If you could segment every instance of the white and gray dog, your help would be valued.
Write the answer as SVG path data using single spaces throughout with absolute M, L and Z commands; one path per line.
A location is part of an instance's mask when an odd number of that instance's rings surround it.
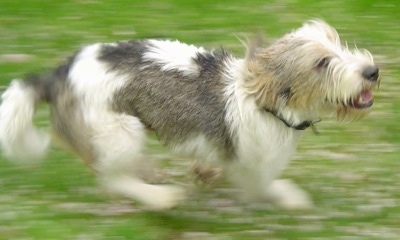
M 147 131 L 154 131 L 162 143 L 175 152 L 198 160 L 207 167 L 198 167 L 206 172 L 209 166 L 223 170 L 224 176 L 243 191 L 242 195 L 249 199 L 263 199 L 285 208 L 311 207 L 311 202 L 307 194 L 290 181 L 277 179 L 293 154 L 304 130 L 313 125 L 324 114 L 335 114 L 339 120 L 357 120 L 366 114 L 373 103 L 372 89 L 379 84 L 379 71 L 368 51 L 351 50 L 342 45 L 336 30 L 321 20 L 313 20 L 267 45 L 260 43 L 248 44 L 246 56 L 242 59 L 237 58 L 224 50 L 207 50 L 175 41 L 163 40 L 137 40 L 103 44 L 95 44 L 84 47 L 66 62 L 50 73 L 28 77 L 23 80 L 14 80 L 3 94 L 0 110 L 0 142 L 5 156 L 16 161 L 40 159 L 44 157 L 51 138 L 35 127 L 32 120 L 38 104 L 45 102 L 50 105 L 52 128 L 56 137 L 90 165 L 107 190 L 132 199 L 151 209 L 167 209 L 175 206 L 185 198 L 184 190 L 179 186 L 149 184 L 142 175 L 147 161 L 142 152 Z

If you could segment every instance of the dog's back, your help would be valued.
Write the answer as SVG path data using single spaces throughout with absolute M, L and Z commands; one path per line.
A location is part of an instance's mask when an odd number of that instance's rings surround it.
M 99 54 L 99 58 L 111 71 L 116 72 L 118 76 L 127 80 L 127 84 L 113 93 L 112 106 L 115 111 L 138 117 L 145 126 L 156 131 L 159 138 L 169 146 L 174 146 L 199 135 L 205 135 L 206 138 L 211 139 L 218 149 L 223 150 L 227 156 L 232 150 L 231 138 L 225 122 L 225 112 L 226 98 L 224 94 L 228 82 L 224 74 L 226 61 L 230 61 L 233 57 L 223 50 L 214 52 L 210 52 L 190 46 L 176 42 L 150 40 L 152 41 L 128 42 L 123 42 L 113 45 L 105 45 Z M 170 56 L 173 47 L 181 47 L 188 52 L 185 60 L 179 60 L 179 56 L 184 54 L 176 53 Z M 170 66 L 166 65 L 166 61 L 170 61 Z M 172 66 L 174 60 L 176 65 Z

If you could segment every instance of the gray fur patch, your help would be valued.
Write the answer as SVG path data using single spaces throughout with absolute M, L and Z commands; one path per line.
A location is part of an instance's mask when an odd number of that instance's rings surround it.
M 226 85 L 222 77 L 223 63 L 232 56 L 224 51 L 217 52 L 199 53 L 193 60 L 199 67 L 199 76 L 186 76 L 177 70 L 161 71 L 161 64 L 151 64 L 143 61 L 142 57 L 150 43 L 145 41 L 130 41 L 128 42 L 121 42 L 116 45 L 104 45 L 100 52 L 99 59 L 108 64 L 110 70 L 129 78 L 127 86 L 115 93 L 113 103 L 114 110 L 136 116 L 148 127 L 154 130 L 162 142 L 171 146 L 181 143 L 199 135 L 203 135 L 219 149 L 223 149 L 222 157 L 228 158 L 234 154 L 233 147 L 233 142 L 225 122 L 225 100 L 223 96 L 223 90 Z
M 72 64 L 73 64 L 76 54 L 75 54 L 66 61 L 53 70 L 49 72 L 44 74 L 40 74 L 32 73 L 27 75 L 24 79 L 24 85 L 30 86 L 34 88 L 37 95 L 37 100 L 38 102 L 42 101 L 51 102 L 51 100 L 56 98 L 60 89 L 63 88 L 66 83 L 68 73 Z

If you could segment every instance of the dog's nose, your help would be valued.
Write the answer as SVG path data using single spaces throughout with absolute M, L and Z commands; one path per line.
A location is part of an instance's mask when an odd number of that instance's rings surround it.
M 362 75 L 366 80 L 373 81 L 377 81 L 377 80 L 379 76 L 379 68 L 377 66 L 373 65 L 367 67 L 363 70 Z

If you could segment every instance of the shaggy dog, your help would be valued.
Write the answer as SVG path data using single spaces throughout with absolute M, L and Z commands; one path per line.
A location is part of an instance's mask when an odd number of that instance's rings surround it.
M 151 209 L 167 209 L 175 206 L 185 197 L 184 190 L 177 186 L 148 184 L 142 174 L 147 159 L 141 154 L 147 130 L 154 130 L 161 142 L 177 153 L 200 160 L 204 165 L 221 168 L 229 180 L 243 191 L 242 195 L 249 199 L 263 199 L 285 208 L 300 208 L 312 206 L 306 193 L 290 181 L 277 179 L 293 154 L 304 131 L 318 121 L 323 114 L 335 114 L 339 120 L 357 120 L 365 115 L 373 103 L 372 89 L 379 83 L 379 72 L 369 51 L 349 50 L 347 46 L 343 46 L 335 29 L 321 20 L 312 20 L 268 45 L 259 43 L 248 44 L 245 59 L 237 58 L 225 50 L 208 50 L 170 40 L 138 40 L 89 45 L 80 50 L 66 62 L 50 73 L 13 81 L 3 94 L 0 110 L 0 142 L 5 156 L 18 161 L 39 159 L 44 157 L 51 138 L 33 125 L 32 118 L 39 103 L 45 102 L 50 105 L 52 129 L 57 137 L 92 167 L 102 185 L 108 190 L 136 201 Z

